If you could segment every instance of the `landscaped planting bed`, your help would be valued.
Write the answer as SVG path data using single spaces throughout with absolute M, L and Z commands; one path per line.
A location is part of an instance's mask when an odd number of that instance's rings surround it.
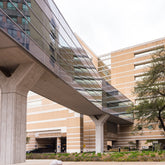
M 130 152 L 110 152 L 101 154 L 101 153 L 96 154 L 94 153 L 70 153 L 72 154 L 66 153 L 57 153 L 59 154 L 51 153 L 31 153 L 27 154 L 27 159 L 58 159 L 64 161 L 165 161 L 165 151 L 154 151 L 156 152 L 150 151 L 134 151 Z

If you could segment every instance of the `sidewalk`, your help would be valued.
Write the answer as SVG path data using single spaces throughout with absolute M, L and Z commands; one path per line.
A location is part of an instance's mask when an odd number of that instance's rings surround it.
M 92 164 L 97 165 L 165 165 L 165 162 L 63 162 L 63 165 L 94 165 Z M 18 165 L 48 165 L 53 161 L 51 160 L 27 160 L 26 163 L 15 164 Z

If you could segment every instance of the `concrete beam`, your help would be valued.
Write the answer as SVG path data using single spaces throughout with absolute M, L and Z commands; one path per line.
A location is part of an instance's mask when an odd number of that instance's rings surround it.
M 95 152 L 98 153 L 103 153 L 104 149 L 104 124 L 108 119 L 110 116 L 111 115 L 106 114 L 105 115 L 95 116 L 90 116 L 93 121 L 94 121 L 95 125 L 95 133 L 96 131 L 95 136 Z
M 27 97 L 27 93 L 38 80 L 43 73 L 43 69 L 42 69 L 36 64 L 31 64 L 27 63 L 29 64 L 23 64 L 19 65 L 13 74 L 9 77 L 6 77 L 0 70 L 0 86 L 1 90 L 0 117 L 0 164 L 3 165 L 13 164 L 17 163 L 21 163 L 25 161 L 26 145 L 26 109 Z

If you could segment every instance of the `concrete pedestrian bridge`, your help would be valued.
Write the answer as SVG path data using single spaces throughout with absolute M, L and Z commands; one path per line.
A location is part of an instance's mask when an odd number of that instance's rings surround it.
M 25 162 L 26 128 L 26 110 L 27 94 L 30 90 L 47 98 L 71 109 L 79 113 L 87 115 L 91 117 L 95 123 L 96 127 L 96 152 L 103 152 L 103 124 L 108 120 L 121 124 L 132 124 L 126 111 L 129 100 L 113 87 L 101 78 L 89 57 L 76 38 L 69 26 L 52 0 L 25 0 L 23 1 L 13 0 L 0 2 L 0 79 L 1 97 L 0 120 L 0 157 L 1 165 Z M 123 103 L 121 107 L 119 103 Z

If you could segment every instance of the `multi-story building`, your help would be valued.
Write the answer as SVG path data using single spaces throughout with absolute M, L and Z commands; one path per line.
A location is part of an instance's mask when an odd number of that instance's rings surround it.
M 135 85 L 135 81 L 139 80 L 145 70 L 143 70 L 143 66 L 149 66 L 150 56 L 157 48 L 163 47 L 164 39 L 110 53 L 99 58 L 87 47 L 83 41 L 77 39 L 58 9 L 53 0 L 45 0 L 41 1 L 37 0 L 0 0 L 0 34 L 1 50 L 0 54 L 1 58 L 0 62 L 1 86 L 1 115 L 0 122 L 3 126 L 0 127 L 0 149 L 5 151 L 0 153 L 2 164 L 6 164 L 19 163 L 25 161 L 25 152 L 26 98 L 28 90 L 34 91 L 29 93 L 28 102 L 27 129 L 27 150 L 38 148 L 44 148 L 45 152 L 51 151 L 62 152 L 71 152 L 92 151 L 101 152 L 107 149 L 107 144 L 110 146 L 127 146 L 129 142 L 137 146 L 143 146 L 146 139 L 157 139 L 162 142 L 161 130 L 151 130 L 146 130 L 144 136 L 133 136 L 130 134 L 132 121 L 129 120 L 130 116 L 126 110 L 128 107 L 127 102 L 137 100 L 131 94 Z M 50 99 L 51 101 L 34 93 L 35 92 Z M 52 101 L 58 102 L 58 104 Z
M 44 137 L 48 139 L 48 138 L 53 136 L 58 139 L 60 137 L 66 137 L 66 152 L 79 152 L 83 150 L 86 151 L 94 151 L 95 147 L 95 126 L 92 120 L 87 116 L 75 113 L 71 110 L 49 101 L 39 96 L 35 95 L 36 96 L 29 96 L 28 98 L 29 100 L 28 105 L 33 104 L 31 108 L 29 106 L 28 115 L 28 124 L 27 122 L 28 130 L 28 136 L 34 135 L 30 138 L 33 143 L 29 143 L 27 146 L 29 151 L 35 147 L 41 147 L 39 139 Z M 93 53 L 83 41 L 79 38 L 80 42 L 88 53 L 89 57 L 93 62 L 95 66 L 102 76 L 115 87 L 119 91 L 110 91 L 117 94 L 121 93 L 127 96 L 123 98 L 120 95 L 120 100 L 115 103 L 116 104 L 114 108 L 119 107 L 119 110 L 123 109 L 127 100 L 126 97 L 133 101 L 134 103 L 136 100 L 135 96 L 132 94 L 137 81 L 141 80 L 146 70 L 150 65 L 151 58 L 153 53 L 159 49 L 164 47 L 165 39 L 160 39 L 137 45 L 112 52 L 99 57 L 99 58 Z M 137 147 L 140 149 L 143 147 L 147 147 L 151 143 L 146 143 L 147 140 L 151 140 L 155 139 L 162 143 L 164 138 L 162 134 L 161 135 L 162 130 L 157 126 L 153 128 L 150 127 L 143 130 L 143 135 L 136 134 L 132 134 L 132 128 L 128 125 L 118 125 L 114 123 L 106 122 L 104 128 L 104 149 L 106 150 L 109 144 L 113 147 L 126 147 L 130 146 Z M 37 123 L 47 124 L 51 127 L 46 130 L 41 126 L 37 131 Z M 63 141 L 62 139 L 59 145 L 59 140 L 55 140 L 55 143 L 61 148 Z M 57 134 L 56 137 L 54 131 L 61 129 L 61 135 Z M 34 113 L 37 116 L 39 121 L 33 117 Z M 112 111 L 113 109 L 113 104 L 109 103 Z M 54 114 L 57 118 L 53 122 Z M 46 121 L 47 116 L 51 117 Z M 60 125 L 61 121 L 59 120 L 63 120 L 62 125 Z M 43 115 L 45 120 L 41 120 Z M 41 134 L 44 136 L 37 136 Z M 48 107 L 47 104 L 48 103 L 50 104 Z M 32 126 L 35 129 L 31 129 Z M 36 101 L 39 99 L 41 101 Z M 51 107 L 51 111 L 49 107 L 49 106 Z M 39 105 L 36 103 L 39 102 Z M 38 99 L 36 100 L 32 98 Z
M 161 38 L 159 39 L 140 44 L 130 47 L 111 52 L 111 84 L 122 93 L 131 100 L 135 103 L 139 103 L 138 102 L 135 95 L 133 95 L 134 87 L 136 86 L 136 82 L 142 80 L 143 76 L 144 78 L 144 73 L 148 70 L 151 63 L 151 58 L 153 54 L 157 51 L 162 48 L 164 48 L 165 42 L 165 38 Z M 148 126 L 150 127 L 144 129 L 142 135 L 137 133 L 133 134 L 130 126 L 120 126 L 120 128 L 118 134 L 118 139 L 117 144 L 121 146 L 125 146 L 128 145 L 128 142 L 134 143 L 138 148 L 146 148 L 150 145 L 152 145 L 151 143 L 147 143 L 147 140 L 154 140 L 159 142 L 160 143 L 164 144 L 164 135 L 162 134 L 163 130 L 162 131 L 161 126 L 154 124 L 156 123 L 150 123 L 154 126 Z M 141 132 L 141 130 L 138 131 Z

